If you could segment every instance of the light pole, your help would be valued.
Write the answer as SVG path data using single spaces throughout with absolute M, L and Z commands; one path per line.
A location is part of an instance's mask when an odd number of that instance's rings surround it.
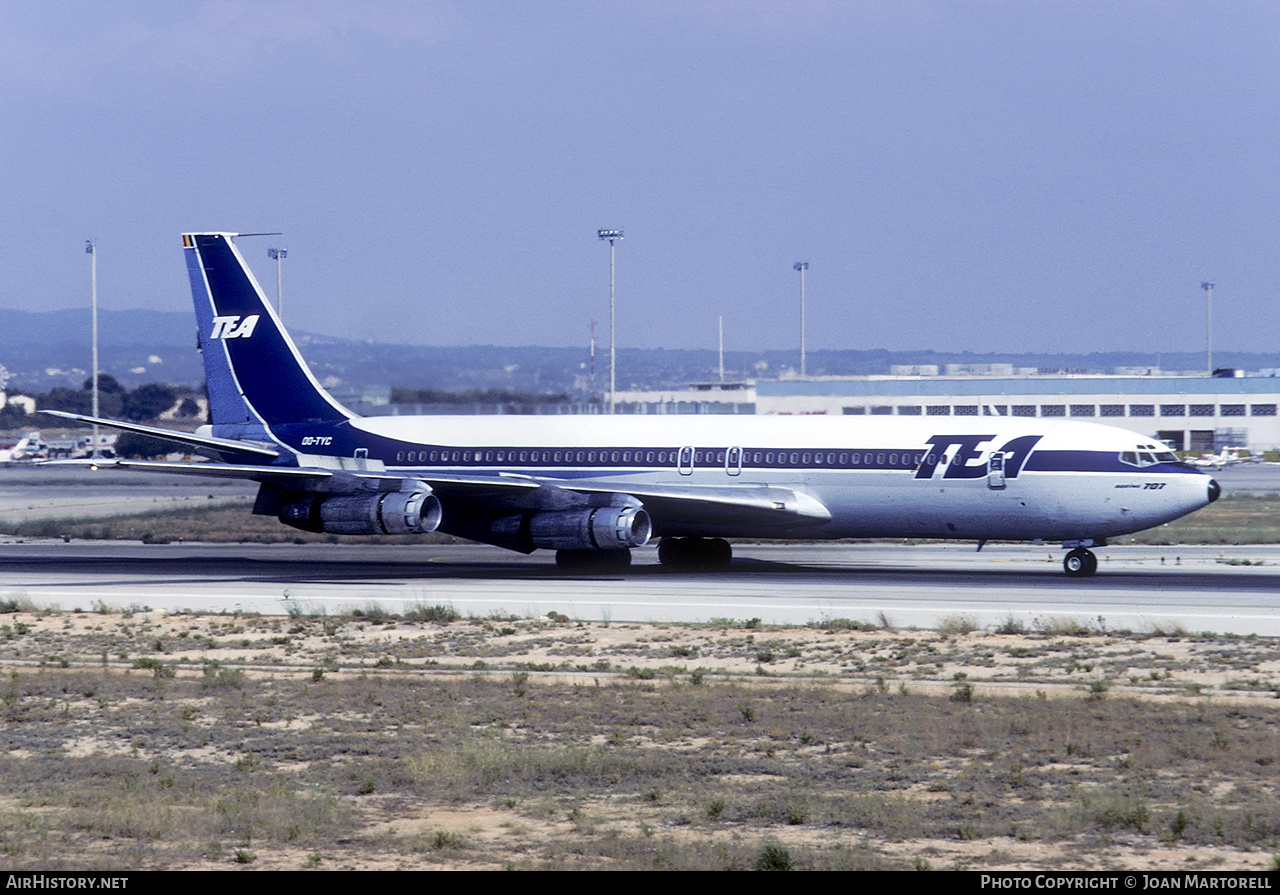
M 277 261 L 277 315 L 282 321 L 282 274 L 281 263 L 283 259 L 287 257 L 287 250 L 272 248 L 268 249 L 269 258 Z
M 725 380 L 724 365 L 723 334 L 723 315 L 719 315 L 718 322 L 719 358 L 719 379 L 722 384 Z
M 1210 378 L 1213 374 L 1212 349 L 1212 290 L 1215 284 L 1205 281 L 1201 283 L 1201 288 L 1206 292 L 1207 308 L 1206 340 L 1207 368 L 1207 373 Z
M 806 376 L 805 307 L 805 272 L 809 267 L 809 261 L 796 261 L 792 268 L 800 273 L 800 301 L 801 323 L 800 327 L 801 345 L 801 357 L 800 374 L 802 378 Z
M 598 237 L 601 241 L 607 240 L 610 245 L 610 371 L 609 414 L 615 414 L 616 368 L 616 334 L 615 323 L 616 319 L 615 280 L 615 243 L 623 239 L 623 229 L 598 229 Z
M 97 277 L 96 272 L 96 245 L 94 240 L 86 240 L 86 253 L 91 254 L 91 293 L 92 323 L 91 327 L 92 361 L 91 383 L 92 387 L 92 414 L 95 418 L 99 417 L 99 389 L 98 374 L 99 366 L 98 343 Z M 99 429 L 95 422 L 92 431 L 91 459 L 99 456 Z

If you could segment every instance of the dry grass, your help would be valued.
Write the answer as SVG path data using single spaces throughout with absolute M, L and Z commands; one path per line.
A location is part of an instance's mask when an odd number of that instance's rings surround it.
M 241 503 L 229 502 L 215 506 L 161 510 L 107 517 L 49 518 L 0 523 L 0 533 L 26 538 L 61 538 L 71 540 L 140 540 L 146 543 L 196 542 L 217 543 L 296 543 L 443 544 L 466 543 L 450 536 L 438 533 L 407 536 L 349 536 L 307 532 L 286 526 L 272 516 L 251 515 L 252 500 Z
M 1262 496 L 1235 496 L 1222 499 L 1188 516 L 1165 525 L 1123 538 L 1124 542 L 1154 545 L 1185 544 L 1251 544 L 1280 542 L 1280 495 Z
M 1268 868 L 1280 846 L 1280 807 L 1274 774 L 1280 755 L 1280 649 L 1264 639 L 1033 632 L 1024 636 L 977 632 L 888 632 L 838 624 L 781 629 L 721 620 L 716 626 L 557 624 L 549 620 L 405 620 L 366 606 L 357 614 L 292 618 L 20 611 L 0 616 L 0 782 L 0 845 L 7 868 L 345 868 L 449 867 L 747 869 L 1184 867 L 1188 869 Z

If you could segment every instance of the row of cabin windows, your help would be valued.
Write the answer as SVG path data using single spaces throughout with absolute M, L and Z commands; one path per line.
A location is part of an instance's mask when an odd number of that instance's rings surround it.
M 445 463 L 649 465 L 663 466 L 689 463 L 689 455 L 676 450 L 518 450 L 500 449 L 474 450 L 397 451 L 396 461 L 402 463 Z M 772 451 L 744 449 L 728 459 L 746 466 L 775 467 L 854 467 L 907 468 L 916 466 L 924 460 L 925 453 L 920 451 Z M 694 450 L 692 459 L 694 466 L 722 466 L 726 464 L 727 450 Z
M 887 405 L 859 406 L 843 407 L 845 415 L 890 415 L 896 410 L 898 416 L 953 416 L 1073 417 L 1077 418 L 1100 417 L 1153 417 L 1157 415 L 1164 417 L 1190 416 L 1194 417 L 1235 416 L 1277 417 L 1277 405 L 1273 403 L 1257 404 L 1205 404 L 1128 404 L 1123 404 L 967 405 L 902 405 L 895 407 Z

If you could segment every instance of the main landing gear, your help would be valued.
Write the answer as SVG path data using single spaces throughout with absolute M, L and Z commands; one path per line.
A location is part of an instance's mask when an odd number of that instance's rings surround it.
M 588 549 L 560 549 L 556 551 L 556 563 L 559 568 L 565 570 L 584 570 L 617 571 L 626 570 L 631 564 L 631 550 L 626 548 L 600 550 Z
M 1097 558 L 1093 552 L 1084 548 L 1076 548 L 1067 553 L 1063 563 L 1066 575 L 1073 577 L 1088 577 L 1094 575 L 1097 570 Z
M 670 568 L 681 569 L 720 569 L 728 567 L 732 558 L 732 549 L 728 541 L 721 538 L 679 537 L 668 537 L 662 539 L 659 546 L 658 554 L 661 564 Z

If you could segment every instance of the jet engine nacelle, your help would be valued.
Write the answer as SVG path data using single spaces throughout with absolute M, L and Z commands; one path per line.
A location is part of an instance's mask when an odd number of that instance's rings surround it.
M 608 506 L 581 510 L 545 511 L 507 517 L 497 520 L 493 525 L 493 533 L 527 544 L 532 547 L 571 550 L 610 550 L 643 546 L 652 535 L 652 522 L 647 512 L 639 506 Z
M 284 505 L 279 514 L 279 519 L 286 524 L 309 531 L 356 535 L 367 534 L 406 534 L 431 532 L 436 529 L 442 518 L 441 504 L 435 495 L 425 491 L 399 491 L 368 494 L 316 496 Z

